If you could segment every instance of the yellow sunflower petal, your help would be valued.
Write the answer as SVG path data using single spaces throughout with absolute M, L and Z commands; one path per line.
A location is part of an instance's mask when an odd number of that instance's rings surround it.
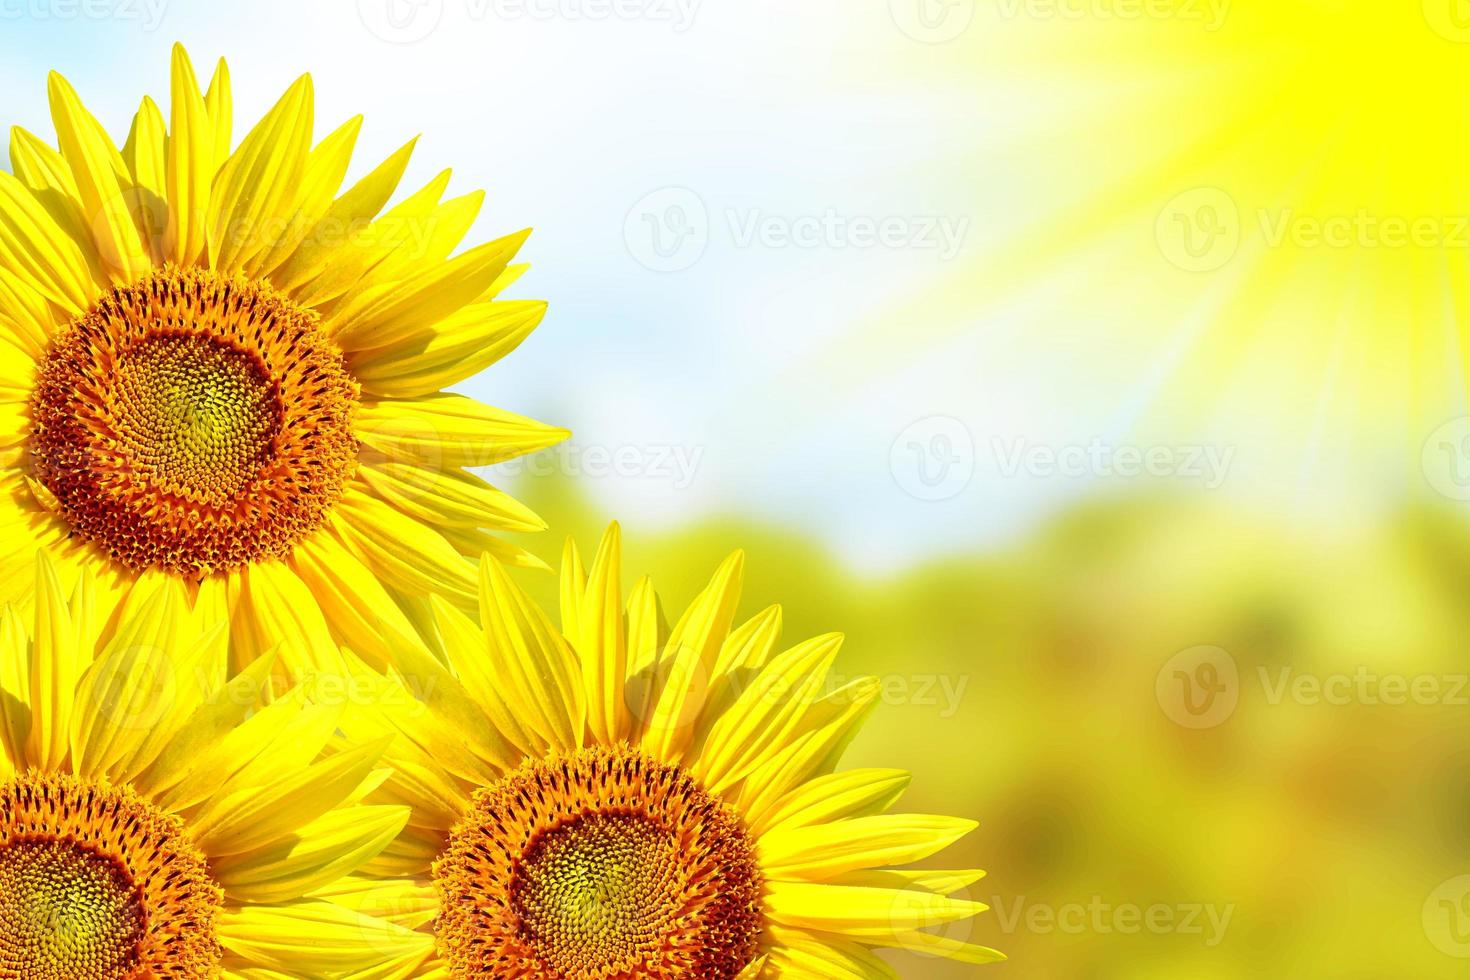
M 355 493 L 344 497 L 333 517 L 335 533 L 348 551 L 376 572 L 389 585 L 407 592 L 421 595 L 436 591 L 466 604 L 474 600 L 474 579 L 472 567 L 438 532 L 412 519 L 369 494 Z
M 72 619 L 64 591 L 50 560 L 43 552 L 36 558 L 36 626 L 31 645 L 29 704 L 31 708 L 31 722 L 26 757 L 36 768 L 58 770 L 70 751 L 69 728 L 74 706 L 74 695 L 83 667 L 82 640 Z
M 233 897 L 246 902 L 274 903 L 291 900 L 337 881 L 374 858 L 404 827 L 410 812 L 407 808 L 392 806 L 364 806 L 331 810 L 311 822 L 302 824 L 295 834 L 251 851 L 219 858 L 212 866 L 217 879 Z
M 495 282 L 513 258 L 530 232 L 522 232 L 474 248 L 447 262 L 433 265 L 403 281 L 383 285 L 368 292 L 329 319 L 327 326 L 335 341 L 346 351 L 368 350 L 393 344 L 410 335 L 423 324 L 442 320 L 471 303 Z
M 377 764 L 387 744 L 385 739 L 333 754 L 304 767 L 277 767 L 272 780 L 251 781 L 211 804 L 190 822 L 190 831 L 199 846 L 212 855 L 239 855 L 289 838 L 300 827 L 324 815 L 344 801 Z
M 205 105 L 214 134 L 212 155 L 216 168 L 229 158 L 232 147 L 233 101 L 231 82 L 227 62 L 223 59 L 219 59 L 204 98 Z
M 359 410 L 356 426 L 359 438 L 369 447 L 389 459 L 431 468 L 484 467 L 555 445 L 569 437 L 570 432 L 488 406 L 458 394 L 440 393 L 409 401 L 377 401 L 364 403 Z
M 73 240 L 42 207 L 25 186 L 10 174 L 0 171 L 0 264 L 20 281 L 69 313 L 79 313 L 90 305 L 99 291 L 85 256 Z
M 242 725 L 254 712 L 266 691 L 276 654 L 271 651 L 253 659 L 217 696 L 203 700 L 160 750 L 158 755 L 132 777 L 134 784 L 141 790 L 156 798 L 169 800 L 181 808 L 193 805 L 206 798 L 249 758 L 246 744 L 253 731 L 240 731 Z M 282 716 L 296 709 L 290 702 L 282 702 L 265 710 L 270 717 Z M 255 732 L 263 726 L 256 722 Z
M 321 256 L 310 280 L 295 290 L 296 298 L 301 303 L 325 310 L 360 283 L 367 274 L 397 249 L 413 242 L 422 230 L 448 185 L 449 171 L 443 171 L 423 188 L 372 221 L 399 180 L 415 144 L 412 140 L 339 201 L 339 206 L 351 200 L 354 206 L 351 216 L 370 219 L 366 224 L 355 221 L 344 226 L 323 228 L 327 236 L 325 254 Z M 323 222 L 340 217 L 336 206 Z M 282 281 L 288 283 L 297 282 L 293 276 Z
M 62 156 L 69 165 L 78 189 L 83 211 L 103 264 L 117 282 L 131 282 L 145 273 L 151 266 L 150 252 L 135 219 L 136 202 L 126 165 L 97 120 L 85 109 L 75 91 L 65 79 L 53 72 L 49 80 L 49 96 Z
M 32 192 L 41 206 L 84 254 L 93 281 L 104 281 L 105 277 L 92 237 L 91 229 L 83 212 L 80 195 L 68 165 L 58 152 L 38 137 L 20 127 L 12 127 L 10 153 L 14 173 Z
M 763 835 L 760 840 L 763 869 L 772 879 L 822 881 L 853 871 L 918 862 L 948 847 L 975 829 L 975 822 L 951 817 L 908 815 L 879 815 L 854 818 L 810 826 L 778 828 Z
M 155 263 L 162 261 L 170 210 L 167 197 L 167 132 L 161 111 L 151 98 L 145 97 L 137 114 L 122 152 L 123 158 L 131 174 L 135 199 L 133 206 L 151 261 Z
M 247 905 L 226 910 L 218 923 L 219 938 L 228 953 L 257 966 L 280 971 L 291 977 L 354 976 L 362 980 L 410 975 L 412 968 L 432 951 L 432 937 L 396 926 L 318 898 L 275 905 Z M 391 973 L 372 972 L 391 968 Z
M 320 275 L 342 251 L 350 248 L 358 235 L 367 228 L 392 195 L 403 175 L 416 144 L 416 140 L 407 143 L 335 201 L 321 219 L 282 266 L 272 272 L 272 281 L 282 290 L 297 291 Z M 296 295 L 300 302 L 310 302 L 305 295 Z
M 571 749 L 581 744 L 587 708 L 575 655 L 539 607 L 513 582 L 500 565 L 487 557 L 481 562 L 479 592 L 481 620 L 492 649 L 504 667 L 503 679 L 506 687 L 517 695 L 514 703 L 531 709 L 524 717 L 549 748 Z
M 789 746 L 756 769 L 745 779 L 738 792 L 738 807 L 756 819 L 792 789 L 813 776 L 830 770 L 876 704 L 882 687 L 874 677 L 854 681 L 824 698 L 807 721 L 807 731 L 793 740 Z
M 276 234 L 289 223 L 289 203 L 301 182 L 311 146 L 313 122 L 313 90 L 309 74 L 296 81 L 271 110 L 245 138 L 215 176 L 210 201 L 208 248 L 211 268 L 230 273 L 244 268 L 251 257 L 274 243 Z
M 593 564 L 575 621 L 579 629 L 569 637 L 582 659 L 589 724 L 593 737 L 603 744 L 615 744 L 632 736 L 633 719 L 623 694 L 627 673 L 628 653 L 622 611 L 621 530 L 614 522 L 604 535 Z
M 407 398 L 433 393 L 483 371 L 515 349 L 542 322 L 548 305 L 540 301 L 502 301 L 469 305 L 432 326 L 401 338 L 398 342 L 367 351 L 354 351 L 348 355 L 348 365 L 369 394 L 382 398 Z
M 930 928 L 973 917 L 988 909 L 984 904 L 957 900 L 919 890 L 897 890 L 779 881 L 767 884 L 767 914 L 774 920 L 786 925 L 836 934 L 856 939 L 885 942 L 921 929 Z
M 854 816 L 864 816 L 885 812 L 904 793 L 911 781 L 911 776 L 903 770 L 870 768 L 849 770 L 817 778 L 798 787 L 762 815 L 760 822 L 752 826 L 752 832 L 758 835 L 771 828 L 787 829 L 813 825 Z
M 894 969 L 866 948 L 855 942 L 839 939 L 830 935 L 824 936 L 804 930 L 773 926 L 769 929 L 770 957 L 776 977 L 812 977 L 827 980 L 897 980 L 898 975 Z
M 689 608 L 670 634 L 666 650 L 662 654 L 659 691 L 651 713 L 644 721 L 642 746 L 657 759 L 677 762 L 690 742 L 708 690 L 714 665 L 734 618 L 741 589 L 744 555 L 737 551 L 722 564 L 711 583 Z
M 305 237 L 325 215 L 345 177 L 364 118 L 359 115 L 349 120 L 322 140 L 308 156 L 300 187 L 296 189 L 293 200 L 293 212 L 279 232 L 273 236 L 273 244 L 245 265 L 245 271 L 255 277 L 266 278 L 299 247 Z
M 0 267 L 0 311 L 0 325 L 4 328 L 5 336 L 25 351 L 34 361 L 44 355 L 54 323 L 51 306 L 43 296 L 4 269 Z
M 395 639 L 415 636 L 413 626 L 368 567 L 347 551 L 335 537 L 329 534 L 318 534 L 299 546 L 290 561 L 291 567 L 313 596 L 326 607 L 328 616 L 348 647 L 371 662 L 385 665 L 391 658 Z
M 359 467 L 358 476 L 361 484 L 379 498 L 401 511 L 427 523 L 513 531 L 536 531 L 545 529 L 545 524 L 530 508 L 476 476 L 461 469 L 430 469 L 408 464 L 403 465 L 369 460 Z
M 325 619 L 320 604 L 300 576 L 287 564 L 276 562 L 262 562 L 230 575 L 231 601 L 234 611 L 233 633 L 236 643 L 245 649 L 263 651 L 281 647 L 283 664 L 293 676 L 323 671 L 340 670 L 340 649 Z
M 695 769 L 716 792 L 722 792 L 770 758 L 774 748 L 788 744 L 813 704 L 824 694 L 823 685 L 844 639 L 840 633 L 810 639 L 775 658 L 738 697 L 734 705 L 715 722 Z
M 30 764 L 26 749 L 31 722 L 29 669 L 30 665 L 29 641 L 22 617 L 14 607 L 8 605 L 0 614 L 0 753 L 7 771 L 25 770 Z
M 175 45 L 172 53 L 171 74 L 171 133 L 166 164 L 165 185 L 169 218 L 165 236 L 164 253 L 169 261 L 182 265 L 193 265 L 203 256 L 206 246 L 211 187 L 217 163 L 214 126 L 199 87 L 192 63 L 182 45 Z

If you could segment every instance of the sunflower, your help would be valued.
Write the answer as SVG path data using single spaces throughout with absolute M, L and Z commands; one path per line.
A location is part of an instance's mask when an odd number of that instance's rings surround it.
M 448 170 L 384 212 L 410 160 L 412 141 L 339 195 L 363 119 L 355 117 L 314 143 L 312 79 L 300 78 L 232 152 L 231 82 L 223 61 L 204 92 L 182 47 L 174 48 L 170 114 L 145 97 L 120 151 L 62 77 L 52 74 L 48 92 L 60 149 L 23 129 L 14 130 L 9 152 L 15 173 L 0 172 L 0 601 L 29 602 L 30 556 L 38 541 L 52 552 L 65 585 L 92 568 L 102 593 L 119 600 L 150 574 L 187 582 L 191 604 L 228 614 L 239 650 L 256 651 L 284 641 L 295 671 L 331 667 L 343 642 L 370 658 L 383 653 L 382 635 L 412 631 L 431 588 L 470 609 L 475 603 L 474 557 L 487 550 L 513 566 L 539 563 L 491 532 L 541 529 L 533 512 L 467 471 L 555 444 L 567 433 L 441 390 L 489 366 L 516 347 L 542 319 L 545 303 L 496 299 L 526 268 L 512 263 L 525 232 L 455 253 L 482 205 L 482 193 L 446 198 Z
M 140 978 L 390 977 L 423 957 L 424 938 L 377 928 L 357 912 L 311 893 L 332 887 L 391 842 L 407 820 L 405 807 L 357 803 L 378 781 L 383 741 L 323 755 L 343 708 L 299 689 L 265 702 L 271 655 L 259 656 L 243 674 L 227 677 L 227 635 L 222 623 L 209 628 L 189 610 L 179 581 L 162 577 L 135 591 L 125 611 L 101 606 L 89 573 L 68 598 L 52 561 L 43 554 L 36 562 L 34 614 L 25 616 L 9 606 L 0 617 L 0 976 L 47 980 L 130 980 Z M 102 623 L 118 620 L 104 640 Z
M 379 797 L 413 808 L 407 828 L 356 885 L 370 894 L 373 875 L 382 879 L 371 911 L 397 924 L 434 933 L 434 949 L 419 976 L 642 980 L 779 977 L 882 978 L 894 975 L 873 950 L 894 947 L 980 964 L 1003 957 L 965 939 L 971 919 L 986 907 L 957 896 L 983 872 L 904 869 L 941 851 L 975 827 L 965 819 L 888 813 L 907 785 L 907 773 L 889 769 L 836 770 L 839 758 L 881 692 L 874 677 L 838 686 L 827 680 L 842 637 L 825 635 L 777 653 L 782 613 L 776 606 L 733 629 L 743 558 L 731 556 L 670 632 L 661 627 L 656 596 L 645 578 L 622 605 L 619 531 L 611 527 L 588 574 L 570 542 L 562 567 L 562 624 L 558 630 L 489 555 L 480 566 L 480 626 L 445 601 L 432 604 L 447 653 L 444 663 L 407 650 L 387 678 L 362 668 L 358 681 L 383 687 L 366 702 L 388 708 L 350 711 L 343 723 L 350 744 L 391 736 L 390 777 Z

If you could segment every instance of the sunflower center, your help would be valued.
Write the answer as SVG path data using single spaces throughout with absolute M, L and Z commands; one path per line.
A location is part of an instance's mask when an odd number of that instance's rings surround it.
M 281 556 L 326 521 L 353 470 L 357 447 L 351 424 L 359 390 L 314 314 L 296 306 L 265 284 L 199 270 L 165 269 L 111 293 L 59 335 L 42 364 L 33 397 L 31 455 L 36 474 L 71 527 L 134 571 L 156 567 L 191 576 Z
M 752 842 L 729 807 L 709 795 L 680 767 L 660 764 L 629 749 L 590 748 L 571 756 L 530 764 L 476 794 L 469 812 L 451 836 L 433 871 L 442 902 L 437 941 L 454 977 L 493 976 L 579 980 L 671 980 L 689 976 L 719 980 L 734 978 L 755 958 L 762 920 L 762 881 Z
M 18 840 L 0 848 L 0 933 L 5 942 L 0 954 L 0 969 L 4 975 L 33 977 L 37 980 L 62 980 L 127 976 L 136 965 L 138 943 L 145 927 L 132 884 L 123 869 L 110 859 L 69 842 L 50 840 Z
M 147 977 L 181 979 L 215 975 L 221 952 L 214 935 L 214 918 L 221 905 L 221 893 L 208 874 L 204 858 L 185 837 L 180 823 L 124 789 L 101 786 L 71 777 L 30 774 L 0 784 L 0 976 L 38 980 L 138 980 Z

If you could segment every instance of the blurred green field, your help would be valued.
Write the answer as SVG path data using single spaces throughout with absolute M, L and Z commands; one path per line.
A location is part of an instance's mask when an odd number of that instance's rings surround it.
M 625 525 L 627 574 L 651 573 L 671 611 L 690 598 L 720 557 L 736 546 L 748 550 L 746 612 L 781 601 L 790 641 L 834 628 L 849 634 L 839 671 L 885 678 L 885 702 L 850 753 L 849 763 L 907 767 L 917 775 L 905 807 L 972 816 L 983 826 L 944 861 L 990 870 L 969 896 L 993 905 L 967 937 L 1007 951 L 1010 963 L 977 969 L 908 955 L 893 958 L 902 977 L 1052 980 L 1211 980 L 1215 978 L 1464 978 L 1470 953 L 1470 877 L 1470 819 L 1470 692 L 1463 638 L 1470 634 L 1470 533 L 1449 514 L 1416 508 L 1371 531 L 1325 538 L 1177 499 L 1150 498 L 1079 507 L 1005 552 L 932 564 L 882 578 L 856 578 L 798 532 L 729 519 L 662 535 Z M 590 547 L 607 518 L 554 480 L 520 489 L 550 522 Z M 1204 688 L 1184 691 L 1201 658 L 1235 667 L 1235 681 L 1217 670 L 1212 708 L 1194 715 L 1206 701 Z M 543 600 L 555 601 L 552 575 L 527 582 Z M 561 534 L 533 543 L 554 564 Z

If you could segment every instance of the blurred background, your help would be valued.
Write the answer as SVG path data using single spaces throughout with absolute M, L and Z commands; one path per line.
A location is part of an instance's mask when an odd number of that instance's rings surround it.
M 907 807 L 975 816 L 983 827 L 944 862 L 991 870 L 969 893 L 994 909 L 960 934 L 1008 952 L 1009 963 L 980 969 L 897 955 L 904 978 L 1463 978 L 1470 956 L 1470 545 L 1470 444 L 1462 313 L 1470 307 L 1470 8 L 1461 0 L 377 0 L 214 2 L 202 0 L 0 0 L 0 73 L 9 121 L 46 134 L 45 72 L 62 70 L 121 141 L 141 93 L 166 97 L 169 45 L 184 40 L 200 67 L 229 56 L 239 120 L 256 118 L 303 69 L 315 75 L 320 131 L 365 111 L 357 174 L 423 132 L 405 188 L 453 165 L 455 188 L 490 192 L 475 239 L 533 226 L 521 296 L 549 298 L 552 312 L 534 338 L 465 390 L 500 406 L 573 428 L 574 440 L 493 475 L 539 509 L 554 529 L 530 544 L 551 561 L 569 532 L 589 547 L 609 517 L 624 521 L 631 569 L 653 573 L 671 609 L 690 598 L 729 549 L 748 549 L 747 611 L 782 601 L 791 640 L 836 628 L 850 636 L 839 670 L 884 678 L 884 703 L 849 760 L 916 770 Z

